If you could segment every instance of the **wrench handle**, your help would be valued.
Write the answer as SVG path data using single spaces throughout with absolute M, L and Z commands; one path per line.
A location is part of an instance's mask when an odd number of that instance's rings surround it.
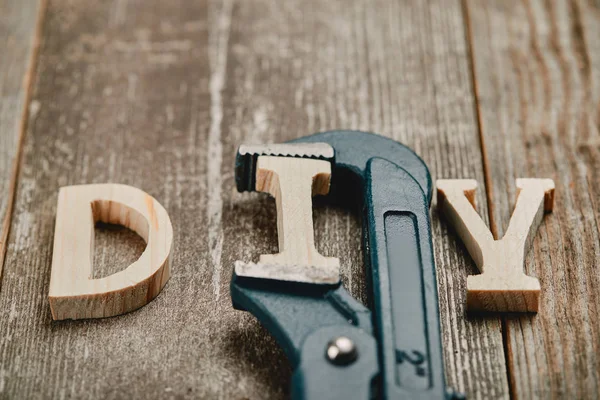
M 384 159 L 374 158 L 367 163 L 365 200 L 364 204 L 365 258 L 370 274 L 374 305 L 373 310 L 374 326 L 377 337 L 384 398 L 446 399 L 435 268 L 432 243 L 428 201 L 422 189 L 414 178 L 402 168 Z

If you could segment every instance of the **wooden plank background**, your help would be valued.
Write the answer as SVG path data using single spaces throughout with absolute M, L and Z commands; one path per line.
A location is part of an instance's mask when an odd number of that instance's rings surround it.
M 0 42 L 2 46 L 2 55 L 0 59 L 0 260 L 4 258 L 12 211 L 18 167 L 18 156 L 21 146 L 22 134 L 28 111 L 27 103 L 32 73 L 31 69 L 35 61 L 35 53 L 34 49 L 37 45 L 36 24 L 36 18 L 38 14 L 39 0 L 24 0 L 20 3 L 2 0 L 0 4 Z M 1 281 L 3 263 L 0 262 L 0 285 Z
M 0 291 L 0 398 L 286 398 L 291 372 L 282 351 L 251 315 L 231 309 L 228 287 L 233 263 L 277 250 L 274 201 L 258 194 L 236 194 L 233 181 L 233 156 L 242 142 L 280 142 L 318 131 L 341 128 L 375 131 L 412 146 L 427 162 L 435 178 L 475 178 L 480 184 L 479 209 L 497 237 L 505 231 L 515 199 L 514 179 L 521 176 L 552 177 L 557 184 L 556 211 L 546 217 L 527 262 L 527 271 L 543 283 L 542 311 L 536 316 L 468 317 L 464 311 L 465 281 L 476 269 L 465 250 L 433 208 L 432 216 L 448 384 L 474 398 L 597 398 L 600 394 L 599 259 L 600 135 L 600 4 L 596 1 L 510 1 L 292 0 L 211 1 L 109 0 L 90 2 L 71 0 L 23 1 L 0 0 L 0 39 L 9 44 L 0 61 L 0 217 L 7 222 L 1 234 L 9 234 Z M 137 186 L 157 198 L 169 212 L 175 229 L 175 255 L 172 278 L 158 298 L 145 307 L 127 315 L 103 320 L 52 322 L 47 299 L 57 192 L 61 185 L 114 182 Z M 315 209 L 316 241 L 321 253 L 341 257 L 344 286 L 365 303 L 366 299 L 358 218 L 338 209 Z M 126 230 L 102 227 L 96 230 L 94 276 L 103 276 L 124 268 L 144 250 L 142 240 Z
M 551 177 L 556 183 L 555 212 L 547 217 L 537 236 L 534 250 L 528 258 L 526 272 L 539 278 L 542 286 L 541 311 L 537 316 L 513 316 L 506 318 L 506 344 L 511 384 L 514 396 L 521 398 L 550 398 L 588 399 L 600 397 L 600 262 L 600 132 L 600 2 L 556 1 L 507 2 L 491 6 L 488 1 L 469 1 L 469 11 L 479 113 L 485 154 L 492 225 L 495 235 L 501 236 L 507 226 L 516 195 L 514 179 L 521 176 Z

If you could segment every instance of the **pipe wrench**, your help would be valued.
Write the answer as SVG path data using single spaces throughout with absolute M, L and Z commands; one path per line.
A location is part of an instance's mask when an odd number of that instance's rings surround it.
M 427 165 L 409 148 L 393 140 L 371 133 L 352 131 L 329 131 L 274 145 L 241 145 L 236 156 L 235 175 L 238 191 L 258 191 L 270 193 L 276 198 L 278 217 L 279 254 L 261 255 L 258 263 L 237 260 L 231 283 L 232 300 L 234 308 L 251 312 L 269 331 L 283 348 L 293 367 L 291 398 L 299 399 L 458 399 L 463 397 L 447 389 L 445 383 L 435 269 L 429 214 L 433 183 Z M 339 280 L 339 259 L 320 255 L 315 249 L 312 227 L 312 195 L 326 195 L 326 202 L 347 207 L 360 213 L 362 218 L 364 263 L 367 270 L 370 308 L 363 306 L 346 291 Z

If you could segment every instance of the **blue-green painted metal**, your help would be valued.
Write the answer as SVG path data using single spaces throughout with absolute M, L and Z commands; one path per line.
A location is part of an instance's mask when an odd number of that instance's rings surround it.
M 292 142 L 326 142 L 335 149 L 330 192 L 325 199 L 335 204 L 346 206 L 360 213 L 363 219 L 363 246 L 371 296 L 371 311 L 352 298 L 341 285 L 328 286 L 284 282 L 233 276 L 231 290 L 234 307 L 252 312 L 275 337 L 284 349 L 294 368 L 292 384 L 292 399 L 444 399 L 458 396 L 447 392 L 445 385 L 435 273 L 428 208 L 431 202 L 432 184 L 427 166 L 413 151 L 399 143 L 375 134 L 355 131 L 331 131 L 301 138 Z M 334 365 L 327 360 L 325 354 L 327 343 L 337 336 L 349 336 L 358 347 L 358 360 L 347 366 Z M 254 169 L 241 166 L 244 161 L 238 157 L 236 168 L 236 181 L 239 188 L 248 187 L 249 177 L 242 171 Z

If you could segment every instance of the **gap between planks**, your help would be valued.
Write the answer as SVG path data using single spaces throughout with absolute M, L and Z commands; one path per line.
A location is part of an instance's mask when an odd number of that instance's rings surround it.
M 34 32 L 33 33 L 32 44 L 30 52 L 28 66 L 24 76 L 23 83 L 25 90 L 17 140 L 17 146 L 9 179 L 7 207 L 0 228 L 0 291 L 2 286 L 3 269 L 6 257 L 7 243 L 13 216 L 15 200 L 16 198 L 17 182 L 21 165 L 22 153 L 25 137 L 25 133 L 28 126 L 30 111 L 30 105 L 33 88 L 35 81 L 35 74 L 42 33 L 47 9 L 48 0 L 39 0 Z
M 494 219 L 494 204 L 492 200 L 493 187 L 490 170 L 490 165 L 486 148 L 482 125 L 482 120 L 480 102 L 479 89 L 476 74 L 476 69 L 473 45 L 473 31 L 469 11 L 468 0 L 462 0 L 463 18 L 465 22 L 465 38 L 468 48 L 469 67 L 472 81 L 474 110 L 477 122 L 477 129 L 479 137 L 482 162 L 483 174 L 485 183 L 486 197 L 490 231 L 494 239 L 497 240 L 499 235 L 496 222 Z M 516 397 L 513 372 L 511 368 L 510 345 L 510 340 L 507 321 L 507 317 L 500 316 L 503 350 L 508 388 L 508 392 L 511 399 L 515 399 Z

